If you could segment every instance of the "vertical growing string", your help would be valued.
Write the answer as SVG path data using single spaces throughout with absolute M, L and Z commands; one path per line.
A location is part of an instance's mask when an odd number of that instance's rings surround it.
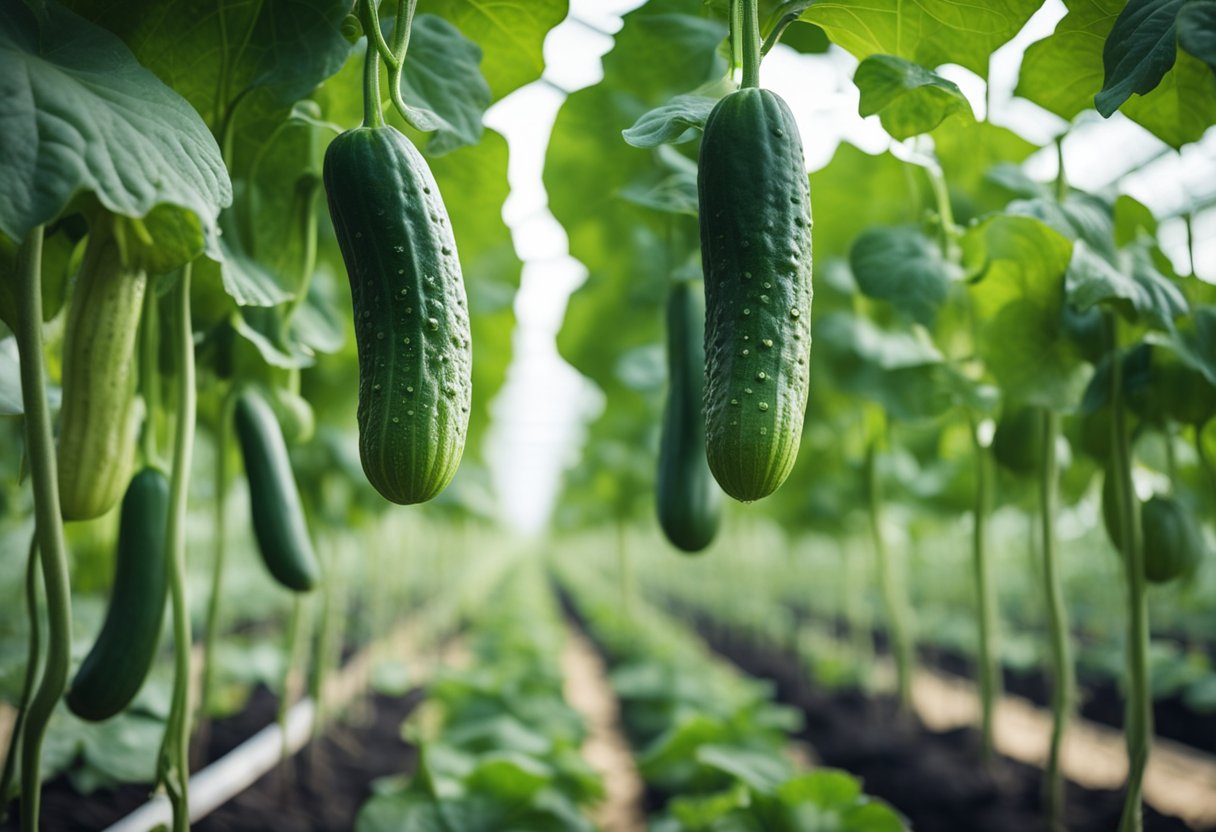
M 19 354 L 27 454 L 33 490 L 37 539 L 47 599 L 48 648 L 44 674 L 28 709 L 21 752 L 22 788 L 22 829 L 27 832 L 37 831 L 40 806 L 40 757 L 47 724 L 65 688 L 70 660 L 71 634 L 71 605 L 69 575 L 61 514 L 55 452 L 45 385 L 42 333 L 41 269 L 43 230 L 40 225 L 27 234 L 17 253 L 17 326 L 15 332 Z
M 173 290 L 174 314 L 172 335 L 177 379 L 176 422 L 165 555 L 167 560 L 172 607 L 175 670 L 171 706 L 160 756 L 159 778 L 164 782 L 172 806 L 174 832 L 189 832 L 188 787 L 189 776 L 188 755 L 190 728 L 189 688 L 191 673 L 191 642 L 186 573 L 185 535 L 188 488 L 194 438 L 196 400 L 190 302 L 191 265 L 187 264 Z

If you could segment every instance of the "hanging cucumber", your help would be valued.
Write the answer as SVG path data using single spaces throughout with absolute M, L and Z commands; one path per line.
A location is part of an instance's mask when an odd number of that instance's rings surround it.
M 744 502 L 761 499 L 776 490 L 791 472 L 799 446 L 808 391 L 811 296 L 811 217 L 809 187 L 798 128 L 786 103 L 772 91 L 747 86 L 722 98 L 708 116 L 700 150 L 698 180 L 702 258 L 707 309 L 705 341 L 706 365 L 705 414 L 708 462 L 716 480 L 729 495 Z
M 70 303 L 63 352 L 63 395 L 58 441 L 59 490 L 62 516 L 68 520 L 87 520 L 106 514 L 118 501 L 130 478 L 136 432 L 135 387 L 136 373 L 135 346 L 148 278 L 143 270 L 126 265 L 114 229 L 114 218 L 106 213 L 93 224 Z
M 250 495 L 250 508 L 259 549 L 270 574 L 284 587 L 300 593 L 314 589 L 321 575 L 310 537 L 303 508 L 280 426 L 271 407 L 262 395 L 251 387 L 239 393 L 235 407 L 235 427 L 244 460 Z
M 699 552 L 711 543 L 720 527 L 721 493 L 713 479 L 706 460 L 704 422 L 702 411 L 704 384 L 704 330 L 705 302 L 700 284 L 689 281 L 679 281 L 672 286 L 667 307 L 667 334 L 669 387 L 661 437 L 656 491 L 658 520 L 667 538 L 676 547 L 687 552 Z
M 353 128 L 336 138 L 325 153 L 324 179 L 331 216 L 350 279 L 359 361 L 358 419 L 362 465 L 370 482 L 386 499 L 399 504 L 421 503 L 434 497 L 448 485 L 457 470 L 465 443 L 470 412 L 472 352 L 467 300 L 452 229 L 437 185 L 422 155 L 402 133 L 391 126 Z
M 122 502 L 113 588 L 104 624 L 93 646 L 79 668 L 67 695 L 67 703 L 72 712 L 83 720 L 99 721 L 111 718 L 131 703 L 146 679 L 160 641 L 167 594 L 165 542 L 169 502 L 169 482 L 163 471 L 150 467 L 140 471 L 132 478 Z

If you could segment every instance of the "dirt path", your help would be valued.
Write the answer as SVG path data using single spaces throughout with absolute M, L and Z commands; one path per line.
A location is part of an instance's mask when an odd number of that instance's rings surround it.
M 1160 811 L 1177 816 L 1199 829 L 1216 827 L 1216 759 L 1170 740 L 1156 739 L 1153 744 L 1144 784 L 1145 799 Z M 1127 776 L 1127 757 L 1122 732 L 1081 718 L 1069 723 L 1062 751 L 1063 770 L 1068 778 L 1088 788 L 1120 788 Z M 922 668 L 914 678 L 913 697 L 917 713 L 928 728 L 941 731 L 979 723 L 979 702 L 973 682 Z M 1046 764 L 1052 721 L 1051 713 L 1018 696 L 1005 695 L 997 704 L 994 741 L 999 752 L 1018 761 L 1040 766 Z
M 642 808 L 643 784 L 637 773 L 629 747 L 619 728 L 618 703 L 608 684 L 603 663 L 588 640 L 573 628 L 568 628 L 562 659 L 564 695 L 567 702 L 583 716 L 590 733 L 582 749 L 583 756 L 604 780 L 605 794 L 604 802 L 593 810 L 592 819 L 606 832 L 644 832 L 646 825 Z

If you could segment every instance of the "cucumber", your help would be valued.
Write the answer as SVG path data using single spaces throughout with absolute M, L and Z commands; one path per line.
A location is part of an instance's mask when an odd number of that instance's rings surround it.
M 776 490 L 792 471 L 799 447 L 808 391 L 811 296 L 811 219 L 809 185 L 798 128 L 788 107 L 778 95 L 766 90 L 745 87 L 722 98 L 708 116 L 700 149 L 698 177 L 701 243 L 707 310 L 705 341 L 706 365 L 705 417 L 708 463 L 725 493 L 744 502 L 761 499 Z
M 706 457 L 704 422 L 702 411 L 704 387 L 704 329 L 705 303 L 700 283 L 679 280 L 671 289 L 667 307 L 667 348 L 669 386 L 661 436 L 656 491 L 658 520 L 667 538 L 676 547 L 689 553 L 701 551 L 713 541 L 720 523 L 721 493 L 711 474 Z
M 246 388 L 238 396 L 234 410 L 236 431 L 244 460 L 250 495 L 250 509 L 258 546 L 267 569 L 277 582 L 286 588 L 298 592 L 307 592 L 315 587 L 320 577 L 320 569 L 309 534 L 303 507 L 280 426 L 269 403 L 254 388 Z
M 166 530 L 169 508 L 170 486 L 167 476 L 158 469 L 149 467 L 138 472 L 131 480 L 122 502 L 113 587 L 107 612 L 101 631 L 74 678 L 66 698 L 70 710 L 81 719 L 100 721 L 111 718 L 131 703 L 146 679 L 160 641 L 167 594 Z
M 472 350 L 467 300 L 453 234 L 437 184 L 421 154 L 401 132 L 391 127 L 360 127 L 339 135 L 326 151 L 324 179 L 331 216 L 350 279 L 359 362 L 358 420 L 362 466 L 370 482 L 386 499 L 401 505 L 431 500 L 447 486 L 457 470 L 466 440 L 471 402 Z
M 106 514 L 120 500 L 132 473 L 137 423 L 135 346 L 148 279 L 144 270 L 125 265 L 113 229 L 113 219 L 105 214 L 93 224 L 70 302 L 63 349 L 62 400 L 58 441 L 58 473 L 61 510 L 64 520 L 87 520 Z

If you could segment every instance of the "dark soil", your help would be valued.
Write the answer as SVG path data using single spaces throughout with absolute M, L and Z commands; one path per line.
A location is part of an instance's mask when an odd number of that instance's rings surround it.
M 422 700 L 421 689 L 399 697 L 373 696 L 365 724 L 334 723 L 319 741 L 305 746 L 284 766 L 271 771 L 243 793 L 191 827 L 199 832 L 277 831 L 322 832 L 353 829 L 356 812 L 369 795 L 371 782 L 379 777 L 412 771 L 416 763 L 416 749 L 400 738 L 400 724 Z M 58 832 L 93 832 L 107 827 L 142 805 L 149 798 L 149 785 L 127 785 L 81 797 L 65 775 L 60 775 L 45 784 L 42 793 L 41 828 Z M 276 719 L 277 698 L 269 689 L 260 686 L 252 694 L 245 709 L 235 716 L 211 724 L 207 760 L 215 761 Z M 0 832 L 17 829 L 14 803 L 14 815 Z
M 1189 707 L 1179 694 L 1154 700 L 1154 734 L 1216 755 L 1216 712 L 1200 713 Z M 1086 719 L 1122 730 L 1126 701 L 1117 680 L 1092 673 L 1080 672 L 1077 682 L 1080 695 L 1079 714 Z M 1043 707 L 1050 707 L 1050 683 L 1046 674 L 1038 670 L 1021 671 L 1003 668 L 1003 678 L 1005 690 Z M 974 660 L 963 653 L 929 645 L 920 645 L 917 659 L 927 666 L 969 679 L 975 678 Z M 851 628 L 846 621 L 840 618 L 827 622 L 838 637 L 848 640 Z M 873 634 L 875 648 L 887 651 L 886 633 L 877 629 Z M 803 609 L 794 609 L 801 620 L 825 621 Z
M 701 615 L 692 620 L 709 645 L 749 674 L 774 680 L 779 700 L 803 710 L 807 723 L 799 738 L 809 742 L 825 765 L 847 770 L 863 779 L 866 792 L 886 800 L 906 816 L 917 832 L 1023 832 L 1047 829 L 1042 814 L 1042 770 L 1001 757 L 989 770 L 979 764 L 979 733 L 971 727 L 938 734 L 928 730 L 912 717 L 900 716 L 892 697 L 871 698 L 857 691 L 832 691 L 813 686 L 795 655 L 745 638 Z M 1121 792 L 1087 789 L 1068 783 L 1066 823 L 1070 832 L 1109 832 L 1117 828 L 1123 802 Z M 1184 832 L 1190 828 L 1183 822 L 1146 807 L 1144 828 L 1149 832 Z

